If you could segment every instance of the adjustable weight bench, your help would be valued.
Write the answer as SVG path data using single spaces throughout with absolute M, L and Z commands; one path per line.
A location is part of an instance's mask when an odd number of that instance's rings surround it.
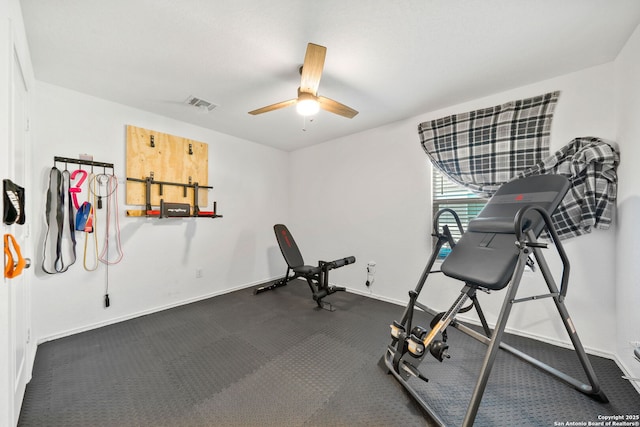
M 434 218 L 434 236 L 437 240 L 432 254 L 414 290 L 409 292 L 409 302 L 400 321 L 394 321 L 391 327 L 391 341 L 383 358 L 385 367 L 410 393 L 438 425 L 446 425 L 443 419 L 421 395 L 409 379 L 429 380 L 418 368 L 426 355 L 430 354 L 441 362 L 450 357 L 446 329 L 450 325 L 488 346 L 462 425 L 469 426 L 473 424 L 498 351 L 503 349 L 599 401 L 604 403 L 609 402 L 600 386 L 564 303 L 567 292 L 570 265 L 551 220 L 551 214 L 555 211 L 570 187 L 569 181 L 560 175 L 540 175 L 520 179 L 504 184 L 490 200 L 475 220 L 471 221 L 465 234 L 456 213 L 450 209 L 439 211 Z M 552 298 L 588 380 L 586 384 L 503 342 L 502 338 L 512 306 L 517 303 L 541 299 Z M 457 298 L 446 312 L 438 313 L 417 300 L 441 249 L 446 243 L 452 250 L 442 263 L 440 271 L 449 277 L 459 280 L 464 284 Z M 546 294 L 521 298 L 515 298 L 526 265 L 533 265 L 532 255 L 550 291 Z M 493 332 L 489 327 L 476 296 L 477 291 L 499 291 L 506 288 L 504 301 Z M 562 276 L 559 290 L 542 252 L 550 245 L 537 239 L 545 228 L 562 261 Z M 457 321 L 456 315 L 473 308 L 477 312 L 484 334 Z M 452 214 L 462 235 L 459 241 L 455 242 L 447 225 L 440 230 L 439 221 L 442 214 Z M 428 328 L 414 324 L 414 312 L 417 308 L 434 316 Z M 468 300 L 470 305 L 463 307 Z
M 312 293 L 313 299 L 317 304 L 319 308 L 324 308 L 333 311 L 331 304 L 323 301 L 323 298 L 338 291 L 345 291 L 345 287 L 338 287 L 329 284 L 329 271 L 333 269 L 342 267 L 349 264 L 355 263 L 355 257 L 352 256 L 328 262 L 324 261 L 319 261 L 317 266 L 305 265 L 302 255 L 293 237 L 285 225 L 281 224 L 275 224 L 274 230 L 279 247 L 287 264 L 287 270 L 284 277 L 268 285 L 255 289 L 253 294 L 256 294 L 284 286 L 290 281 L 299 278 L 303 278 L 307 281 Z

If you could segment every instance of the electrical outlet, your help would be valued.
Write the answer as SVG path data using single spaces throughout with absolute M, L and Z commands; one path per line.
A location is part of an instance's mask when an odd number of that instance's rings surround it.
M 371 261 L 367 263 L 367 268 L 366 266 L 367 272 L 367 279 L 365 283 L 366 287 L 370 287 L 373 283 L 375 279 L 375 275 L 376 263 L 375 261 Z
M 202 278 L 203 276 L 203 272 L 201 268 L 197 268 L 195 272 L 195 277 L 198 278 Z

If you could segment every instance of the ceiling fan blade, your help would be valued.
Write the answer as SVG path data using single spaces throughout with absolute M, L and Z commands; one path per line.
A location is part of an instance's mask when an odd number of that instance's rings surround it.
M 293 99 L 289 100 L 277 103 L 257 109 L 249 112 L 249 114 L 256 115 L 276 110 L 284 108 L 294 104 L 297 102 L 297 99 Z
M 345 105 L 331 99 L 322 96 L 318 96 L 318 100 L 321 108 L 326 111 L 337 114 L 350 119 L 357 115 L 359 112 Z
M 301 72 L 301 78 L 300 91 L 312 94 L 316 96 L 323 69 L 326 53 L 326 47 L 310 43 L 309 42 Z

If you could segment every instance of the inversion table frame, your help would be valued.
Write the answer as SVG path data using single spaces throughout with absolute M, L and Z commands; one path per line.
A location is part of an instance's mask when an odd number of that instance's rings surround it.
M 498 350 L 502 349 L 546 372 L 569 385 L 603 403 L 608 402 L 578 336 L 564 302 L 567 293 L 570 264 L 553 225 L 550 215 L 557 207 L 569 188 L 568 179 L 557 175 L 546 175 L 525 178 L 505 184 L 491 199 L 476 219 L 471 221 L 465 234 L 456 213 L 450 209 L 442 209 L 434 216 L 434 236 L 436 240 L 432 254 L 414 290 L 409 292 L 409 301 L 400 322 L 394 321 L 391 327 L 392 340 L 383 358 L 385 366 L 409 392 L 438 425 L 445 426 L 444 420 L 412 386 L 407 380 L 413 376 L 428 382 L 418 367 L 428 352 L 441 362 L 449 357 L 446 328 L 451 326 L 488 346 L 474 390 L 462 426 L 470 426 L 474 423 Z M 502 338 L 513 304 L 552 297 L 588 381 L 584 383 L 529 355 L 503 342 Z M 416 300 L 432 270 L 441 248 L 446 244 L 450 246 L 451 252 L 442 264 L 441 271 L 446 275 L 465 282 L 459 296 L 445 313 L 438 313 Z M 522 298 L 516 296 L 525 267 L 533 264 L 529 256 L 533 256 L 547 285 L 550 293 Z M 476 296 L 477 290 L 488 291 L 506 288 L 506 294 L 494 330 L 490 330 Z M 543 229 L 547 230 L 564 266 L 559 290 L 542 252 L 549 245 L 536 239 Z M 475 308 L 485 335 L 455 320 L 456 314 Z M 446 224 L 440 232 L 439 219 L 443 213 L 452 213 L 462 236 L 456 244 Z M 416 307 L 434 316 L 429 329 L 413 325 L 413 315 Z M 462 308 L 467 300 L 471 301 L 470 305 Z

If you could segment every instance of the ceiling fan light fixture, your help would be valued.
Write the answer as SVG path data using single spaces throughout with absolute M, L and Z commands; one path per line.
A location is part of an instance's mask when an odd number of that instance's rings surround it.
M 318 100 L 313 99 L 303 99 L 298 101 L 296 105 L 296 109 L 299 115 L 306 116 L 317 114 L 320 108 Z
M 298 90 L 298 97 L 266 106 L 255 110 L 249 111 L 249 114 L 256 115 L 284 108 L 296 104 L 297 113 L 303 116 L 310 116 L 316 114 L 320 109 L 351 119 L 359 112 L 332 99 L 321 96 L 317 96 L 318 88 L 324 64 L 326 53 L 326 47 L 318 45 L 312 43 L 308 43 L 303 65 L 300 69 L 301 78 Z

